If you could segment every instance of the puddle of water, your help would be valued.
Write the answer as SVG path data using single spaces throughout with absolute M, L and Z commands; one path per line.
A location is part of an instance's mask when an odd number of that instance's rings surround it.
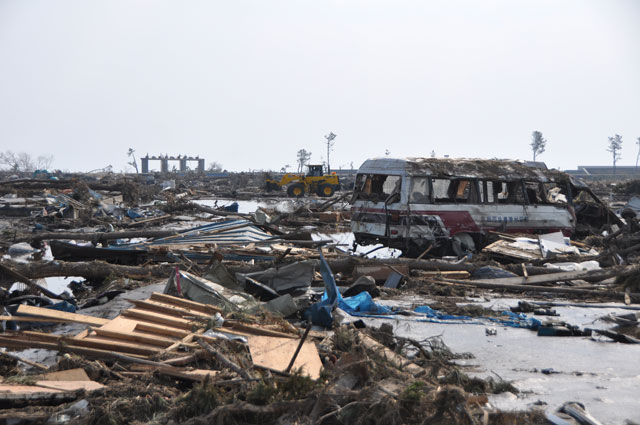
M 486 326 L 471 324 L 447 324 L 418 322 L 401 318 L 389 320 L 365 318 L 368 326 L 379 326 L 384 322 L 393 324 L 396 335 L 421 340 L 428 336 L 440 335 L 445 343 L 456 353 L 471 352 L 475 358 L 457 362 L 470 366 L 478 372 L 468 372 L 475 376 L 495 378 L 496 374 L 515 385 L 522 392 L 517 395 L 504 394 L 490 397 L 490 404 L 504 410 L 516 410 L 532 408 L 539 400 L 545 402 L 549 411 L 554 411 L 566 401 L 578 401 L 584 404 L 591 414 L 604 424 L 621 424 L 627 420 L 640 421 L 640 416 L 636 396 L 637 390 L 640 386 L 640 365 L 630 359 L 640 356 L 640 345 L 614 343 L 606 339 L 582 337 L 539 337 L 535 331 L 496 325 L 497 335 L 485 335 Z M 552 320 L 563 320 L 583 327 L 606 328 L 612 326 L 597 319 L 609 313 L 625 314 L 629 312 L 615 307 L 602 309 L 574 307 L 553 307 L 561 315 Z M 517 305 L 518 299 L 501 298 L 478 304 L 495 309 L 503 309 Z M 427 303 L 423 300 L 408 300 L 379 301 L 385 305 L 399 305 L 410 307 L 410 303 Z M 549 368 L 560 373 L 547 375 L 539 371 Z

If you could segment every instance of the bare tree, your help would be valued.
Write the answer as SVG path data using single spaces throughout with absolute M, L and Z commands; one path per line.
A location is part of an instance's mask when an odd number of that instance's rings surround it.
M 208 168 L 208 171 L 213 172 L 221 172 L 222 170 L 222 164 L 219 163 L 214 161 L 215 162 L 211 162 Z
M 613 174 L 616 175 L 616 165 L 617 161 L 621 158 L 620 150 L 622 149 L 622 136 L 616 134 L 612 137 L 608 137 L 609 143 L 607 150 L 612 153 L 613 163 Z
M 330 165 L 330 152 L 333 147 L 334 141 L 334 139 L 338 136 L 332 132 L 328 133 L 330 134 L 324 136 L 327 141 L 327 159 L 326 164 L 327 174 L 331 174 Z
M 546 144 L 547 140 L 543 138 L 542 133 L 538 131 L 534 131 L 532 134 L 532 141 L 530 145 L 532 149 L 533 155 L 533 161 L 536 161 L 536 157 L 541 154 L 545 152 Z
M 638 152 L 636 160 L 636 163 L 635 166 L 637 172 L 638 165 L 638 161 L 640 158 L 640 137 L 638 137 L 636 143 L 636 144 L 638 147 Z
M 49 170 L 50 169 L 54 159 L 53 155 L 41 155 L 37 157 L 36 161 L 36 165 L 37 169 Z
M 137 162 L 134 154 L 135 152 L 136 151 L 132 148 L 129 148 L 128 152 L 128 156 L 132 158 L 132 161 L 128 163 L 128 164 L 133 166 L 135 169 L 137 175 L 139 172 Z
M 303 172 L 304 167 L 310 160 L 312 153 L 307 151 L 304 149 L 300 149 L 297 153 L 298 173 L 299 173 Z
M 10 170 L 16 172 L 33 172 L 36 168 L 36 164 L 28 153 L 23 152 L 15 153 L 9 150 L 6 151 L 0 154 L 0 164 L 6 167 Z
M 292 167 L 288 164 L 287 164 L 283 166 L 280 170 L 281 173 L 287 173 L 289 168 Z

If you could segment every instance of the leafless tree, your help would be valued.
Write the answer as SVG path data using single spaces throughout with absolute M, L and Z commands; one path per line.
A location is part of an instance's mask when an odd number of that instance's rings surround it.
M 638 161 L 640 158 L 640 137 L 638 137 L 636 143 L 636 144 L 638 147 L 638 152 L 636 160 L 636 166 L 635 164 L 636 171 L 638 166 Z
M 533 161 L 536 161 L 536 157 L 541 154 L 545 152 L 546 144 L 547 140 L 543 138 L 542 133 L 538 131 L 534 131 L 532 134 L 532 141 L 530 145 L 532 149 L 533 155 Z
M 338 136 L 332 132 L 328 133 L 330 134 L 324 136 L 327 141 L 327 157 L 326 166 L 327 174 L 331 174 L 330 165 L 330 151 L 333 149 L 334 139 Z
M 49 170 L 50 169 L 54 159 L 53 155 L 41 155 L 37 157 L 36 161 L 36 165 L 37 169 Z
M 300 149 L 297 153 L 298 172 L 300 173 L 303 172 L 304 166 L 310 161 L 312 153 L 307 151 L 304 149 Z
M 132 158 L 132 161 L 128 163 L 128 164 L 133 166 L 135 169 L 137 175 L 139 173 L 139 171 L 136 159 L 134 154 L 135 152 L 136 151 L 132 148 L 129 148 L 128 152 L 128 156 Z
M 612 153 L 613 163 L 613 174 L 616 175 L 616 165 L 617 161 L 621 158 L 620 150 L 622 149 L 622 136 L 616 134 L 612 137 L 608 137 L 609 142 L 608 146 L 607 151 Z
M 208 171 L 213 172 L 221 172 L 222 170 L 222 166 L 220 163 L 213 161 L 215 162 L 211 162 L 208 168 Z
M 9 170 L 16 172 L 32 172 L 37 169 L 42 169 L 49 168 L 53 160 L 53 156 L 47 156 L 43 155 L 38 157 L 36 161 L 33 160 L 32 156 L 24 152 L 20 152 L 16 153 L 12 151 L 8 150 L 7 151 L 0 153 L 0 166 Z

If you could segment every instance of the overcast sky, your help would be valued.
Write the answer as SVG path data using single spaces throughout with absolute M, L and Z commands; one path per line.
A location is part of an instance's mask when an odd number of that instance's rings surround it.
M 111 165 L 118 171 L 125 169 L 130 146 L 139 154 L 199 155 L 230 170 L 279 169 L 286 164 L 294 166 L 298 149 L 308 149 L 317 164 L 326 159 L 325 133 L 337 133 L 331 159 L 332 168 L 358 166 L 368 157 L 383 156 L 388 149 L 392 156 L 428 156 L 433 149 L 438 156 L 531 159 L 530 140 L 532 131 L 540 130 L 548 141 L 546 152 L 538 158 L 557 168 L 611 164 L 611 154 L 606 151 L 608 135 L 623 135 L 622 165 L 635 165 L 640 133 L 640 0 L 577 1 L 379 0 L 131 1 L 44 1 L 0 0 L 0 150 L 25 151 L 33 155 L 53 154 L 53 168 L 82 172 Z

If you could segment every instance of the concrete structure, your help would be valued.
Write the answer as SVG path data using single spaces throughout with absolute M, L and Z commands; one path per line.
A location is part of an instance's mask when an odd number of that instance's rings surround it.
M 204 172 L 205 164 L 204 158 L 199 158 L 199 156 L 194 157 L 190 157 L 179 155 L 177 157 L 165 155 L 155 156 L 150 157 L 147 153 L 146 157 L 141 157 L 142 173 L 149 173 L 149 161 L 160 161 L 160 168 L 162 173 L 166 173 L 169 172 L 169 161 L 179 161 L 179 171 L 183 172 L 187 170 L 187 164 L 189 161 L 193 161 L 197 162 L 197 172 Z

